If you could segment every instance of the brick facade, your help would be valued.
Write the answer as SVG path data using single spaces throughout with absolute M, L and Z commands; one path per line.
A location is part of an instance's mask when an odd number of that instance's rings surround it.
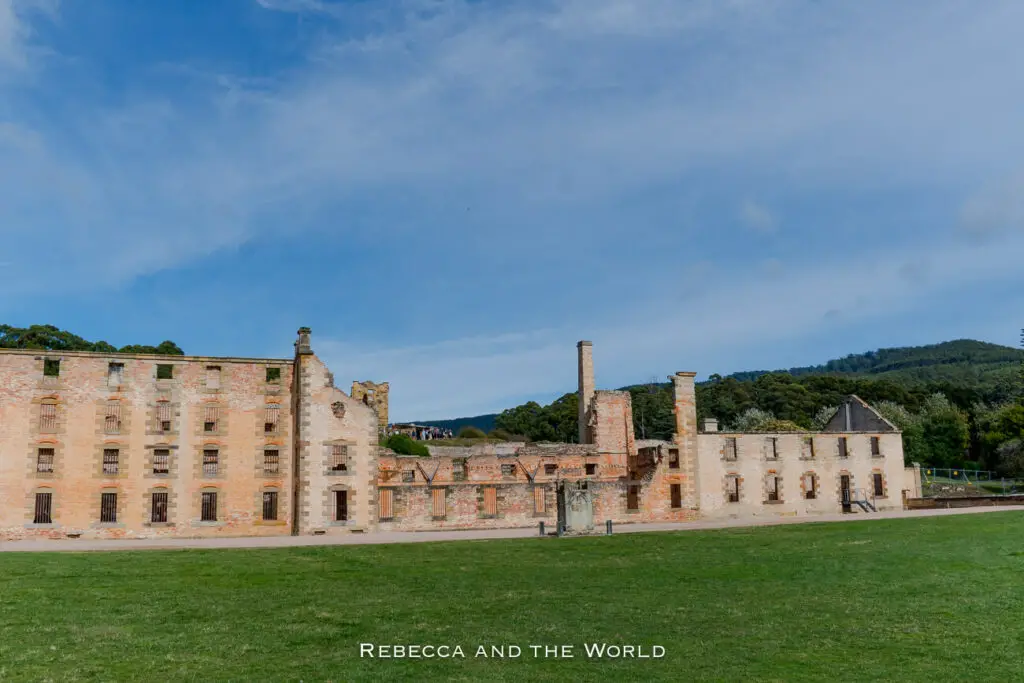
M 671 442 L 639 442 L 634 438 L 630 393 L 595 390 L 591 343 L 578 344 L 581 444 L 484 444 L 468 448 L 431 446 L 431 458 L 401 457 L 377 445 L 382 421 L 387 419 L 388 383 L 356 382 L 350 395 L 337 388 L 327 366 L 312 352 L 309 329 L 300 329 L 294 359 L 251 359 L 0 350 L 0 538 L 204 536 L 344 533 L 402 530 L 535 526 L 542 521 L 554 528 L 559 481 L 584 481 L 593 501 L 594 522 L 684 521 L 699 517 L 834 512 L 843 496 L 843 481 L 885 509 L 901 506 L 903 490 L 918 496 L 921 481 L 903 467 L 901 435 L 853 396 L 830 426 L 854 425 L 875 431 L 831 431 L 815 435 L 697 433 L 694 373 L 673 374 L 676 432 Z

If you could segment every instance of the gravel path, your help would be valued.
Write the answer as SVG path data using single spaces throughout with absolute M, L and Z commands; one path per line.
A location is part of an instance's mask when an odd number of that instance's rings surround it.
M 164 538 L 109 540 L 62 539 L 38 539 L 0 542 L 0 552 L 33 551 L 84 551 L 204 548 L 269 548 L 427 542 L 462 540 L 480 540 L 535 537 L 538 533 L 538 527 L 525 528 L 451 531 L 389 532 L 327 536 L 233 537 L 215 538 L 173 539 Z M 881 519 L 909 518 L 1011 511 L 1021 509 L 1011 506 L 886 512 L 865 514 L 843 514 L 776 518 L 749 518 L 699 521 L 683 523 L 652 523 L 622 524 L 614 526 L 614 534 L 659 531 L 679 531 L 808 523 L 866 521 Z

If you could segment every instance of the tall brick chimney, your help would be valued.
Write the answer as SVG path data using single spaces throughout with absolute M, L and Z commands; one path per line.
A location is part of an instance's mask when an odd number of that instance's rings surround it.
M 578 351 L 578 397 L 579 401 L 578 414 L 579 423 L 578 428 L 579 443 L 586 444 L 593 442 L 589 427 L 590 407 L 595 390 L 594 372 L 592 350 L 592 341 L 579 341 L 577 345 Z

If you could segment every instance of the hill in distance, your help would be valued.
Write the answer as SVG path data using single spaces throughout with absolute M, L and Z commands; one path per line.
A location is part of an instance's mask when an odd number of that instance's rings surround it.
M 1012 384 L 1019 381 L 1024 363 L 1024 350 L 976 340 L 960 339 L 931 345 L 880 349 L 829 361 L 823 364 L 770 371 L 766 370 L 737 372 L 724 377 L 713 375 L 711 380 L 731 378 L 741 382 L 752 381 L 763 375 L 774 373 L 788 374 L 796 377 L 814 375 L 860 378 L 885 379 L 904 386 L 911 387 L 931 383 L 948 383 L 967 389 L 979 390 Z M 489 431 L 494 428 L 496 414 L 422 423 L 452 429 L 457 432 L 461 426 L 470 425 Z M 621 388 L 627 390 L 641 385 Z

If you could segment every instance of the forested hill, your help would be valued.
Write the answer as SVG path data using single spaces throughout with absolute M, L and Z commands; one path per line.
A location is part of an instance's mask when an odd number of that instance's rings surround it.
M 854 354 L 819 365 L 776 370 L 796 377 L 827 374 L 883 377 L 906 383 L 940 381 L 977 383 L 997 379 L 1000 375 L 1013 374 L 1024 360 L 1024 351 L 991 343 L 964 339 L 917 347 L 888 348 L 859 354 Z M 741 381 L 753 380 L 771 371 L 735 372 L 728 376 Z
M 106 353 L 118 352 L 123 353 L 177 355 L 185 354 L 174 342 L 164 341 L 157 346 L 145 345 L 128 345 L 118 348 L 104 341 L 91 342 L 79 336 L 51 325 L 33 325 L 23 328 L 0 324 L 0 348 L 19 349 L 34 349 L 58 351 L 86 351 Z

